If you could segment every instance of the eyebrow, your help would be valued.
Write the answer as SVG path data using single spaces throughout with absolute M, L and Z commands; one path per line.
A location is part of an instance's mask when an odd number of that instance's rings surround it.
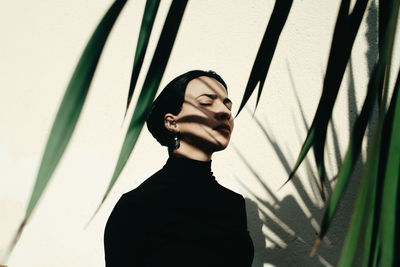
M 206 94 L 202 94 L 197 97 L 196 98 L 196 99 L 202 96 L 206 96 L 212 99 L 216 99 L 219 97 L 215 94 L 208 94 L 204 93 Z M 232 103 L 232 102 L 229 98 L 225 98 L 223 102 L 224 104 L 227 103 Z

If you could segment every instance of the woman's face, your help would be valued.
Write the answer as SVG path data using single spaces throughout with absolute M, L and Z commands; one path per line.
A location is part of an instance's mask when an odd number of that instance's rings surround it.
M 181 138 L 180 143 L 185 142 L 189 145 L 197 148 L 209 153 L 225 149 L 229 142 L 232 130 L 234 125 L 233 118 L 231 113 L 232 103 L 228 97 L 227 92 L 224 86 L 216 80 L 207 76 L 201 76 L 190 81 L 187 86 L 181 111 L 174 118 L 176 122 L 177 131 L 180 133 Z

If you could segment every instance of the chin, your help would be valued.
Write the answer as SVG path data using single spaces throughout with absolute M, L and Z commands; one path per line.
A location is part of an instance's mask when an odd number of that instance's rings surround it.
M 216 152 L 224 150 L 227 146 L 228 145 L 224 146 L 221 146 L 215 149 L 214 152 Z
M 229 140 L 217 140 L 213 142 L 213 151 L 219 151 L 223 150 L 228 146 L 229 142 Z
M 202 140 L 197 140 L 199 141 L 192 144 L 204 151 L 211 152 L 211 153 L 223 150 L 228 146 L 229 142 L 229 140 L 220 140 L 216 139 L 212 140 L 208 140 L 200 139 Z

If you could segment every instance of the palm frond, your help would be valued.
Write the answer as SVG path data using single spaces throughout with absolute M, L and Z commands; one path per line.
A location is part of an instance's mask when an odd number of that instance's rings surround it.
M 139 75 L 144 59 L 150 37 L 154 22 L 156 16 L 160 1 L 158 0 L 147 0 L 144 12 L 137 44 L 131 78 L 126 107 L 125 116 L 130 104 Z
M 24 218 L 10 246 L 9 252 L 11 252 L 38 202 L 61 158 L 68 144 L 74 130 L 84 103 L 99 59 L 108 36 L 114 24 L 127 0 L 116 0 L 109 9 L 100 22 L 85 48 L 76 68 L 68 85 L 51 130 L 41 161 L 35 183 Z
M 235 117 L 237 117 L 242 109 L 245 105 L 256 88 L 257 84 L 259 84 L 259 89 L 256 104 L 257 107 L 268 71 L 277 45 L 281 33 L 285 24 L 291 8 L 293 0 L 277 0 L 270 18 L 267 28 L 265 32 L 253 66 L 250 75 L 241 104 Z
M 340 87 L 345 70 L 351 54 L 352 48 L 366 8 L 368 0 L 358 0 L 355 5 L 350 15 L 348 15 L 350 6 L 350 0 L 342 0 L 335 28 L 325 77 L 324 79 L 323 90 L 313 122 L 309 130 L 293 169 L 289 176 L 288 181 L 292 178 L 311 147 L 313 145 L 315 158 L 320 179 L 321 191 L 321 195 L 324 199 L 324 191 L 323 184 L 326 177 L 324 161 L 324 149 L 328 123 L 331 117 L 333 109 Z
M 174 0 L 171 5 L 164 25 L 152 60 L 135 108 L 130 124 L 121 149 L 119 157 L 110 182 L 101 202 L 92 217 L 94 217 L 104 202 L 123 169 L 136 143 L 143 126 L 160 83 L 168 61 L 185 9 L 187 1 L 178 0 Z

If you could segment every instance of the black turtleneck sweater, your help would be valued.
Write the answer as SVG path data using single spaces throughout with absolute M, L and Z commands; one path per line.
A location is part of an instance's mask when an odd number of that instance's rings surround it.
M 143 266 L 150 267 L 185 266 L 189 267 L 196 266 L 208 267 L 213 266 L 251 266 L 253 258 L 253 245 L 247 230 L 245 203 L 242 196 L 218 184 L 211 172 L 211 161 L 204 162 L 182 157 L 170 156 L 163 168 L 150 177 L 135 189 L 123 195 L 114 208 L 107 222 L 104 239 L 106 267 L 130 267 Z

